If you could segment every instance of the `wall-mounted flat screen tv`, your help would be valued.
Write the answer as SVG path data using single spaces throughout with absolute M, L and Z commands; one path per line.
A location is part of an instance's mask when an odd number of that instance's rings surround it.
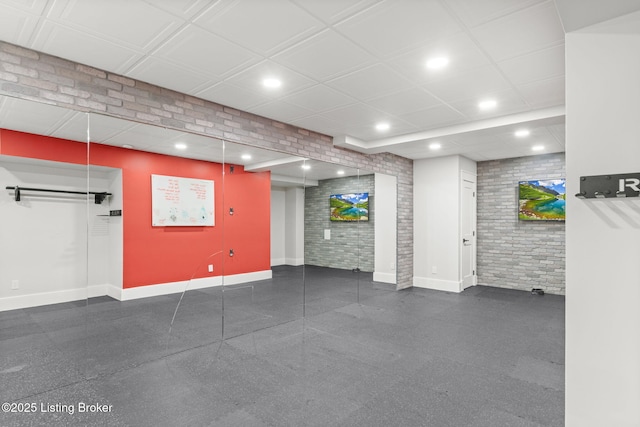
M 519 219 L 527 221 L 565 221 L 566 192 L 565 179 L 550 179 L 544 180 L 519 181 Z
M 330 195 L 330 221 L 344 221 L 348 222 L 359 221 L 369 221 L 369 197 L 368 193 L 351 193 L 347 194 L 338 194 Z

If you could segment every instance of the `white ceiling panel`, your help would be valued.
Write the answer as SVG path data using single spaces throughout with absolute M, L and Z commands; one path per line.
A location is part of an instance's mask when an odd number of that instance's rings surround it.
M 463 100 L 474 100 L 478 102 L 492 93 L 506 89 L 511 87 L 507 81 L 499 71 L 493 66 L 486 66 L 468 72 L 456 74 L 425 84 L 424 88 L 437 97 L 450 103 Z
M 39 20 L 38 14 L 33 15 L 22 10 L 10 8 L 5 8 L 0 15 L 0 40 L 4 40 L 19 45 L 28 45 L 32 34 L 35 30 Z
M 284 101 L 294 104 L 316 113 L 334 109 L 346 105 L 357 103 L 355 99 L 324 85 L 315 85 L 283 98 Z
M 523 97 L 532 108 L 544 108 L 564 104 L 565 84 L 564 76 L 519 86 L 517 90 L 521 93 Z
M 183 20 L 191 20 L 195 15 L 200 13 L 203 9 L 212 3 L 208 0 L 144 0 L 153 7 L 156 7 L 172 14 Z
M 401 74 L 417 84 L 422 84 L 487 66 L 491 64 L 490 59 L 466 33 L 458 33 L 457 34 L 425 43 L 420 47 L 393 58 L 390 62 L 391 66 Z M 425 62 L 432 57 L 445 57 L 449 59 L 449 64 L 444 70 L 428 70 Z
M 402 115 L 440 105 L 441 101 L 436 98 L 423 89 L 417 88 L 410 88 L 402 91 L 369 100 L 368 103 L 384 112 L 394 115 Z
M 386 0 L 336 25 L 336 29 L 369 51 L 382 58 L 396 55 L 402 51 L 415 48 L 431 40 L 449 36 L 462 30 L 457 23 L 437 1 L 395 0 Z
M 378 64 L 363 69 L 333 80 L 326 82 L 327 85 L 359 100 L 367 100 L 376 98 L 402 90 L 411 88 L 412 84 L 389 67 L 383 64 Z
M 129 48 L 144 50 L 152 49 L 162 40 L 178 29 L 182 23 L 177 17 L 143 2 L 137 1 L 111 1 L 107 2 L 99 0 L 56 0 L 48 13 L 49 19 L 82 32 L 93 35 Z M 142 15 L 146 19 L 138 19 Z
M 155 57 L 147 57 L 131 68 L 128 74 L 131 77 L 142 81 L 185 93 L 192 93 L 204 85 L 211 85 L 211 79 L 203 75 L 199 75 L 192 70 L 185 69 L 174 63 L 165 61 Z M 175 79 L 178 74 L 181 78 Z
M 309 76 L 321 82 L 341 74 L 347 73 L 365 65 L 374 63 L 375 58 L 364 50 L 341 35 L 333 31 L 327 30 L 310 38 L 279 54 L 274 56 L 274 60 L 288 66 L 302 74 Z
M 483 0 L 479 1 L 459 0 L 448 0 L 447 2 L 460 19 L 469 27 L 474 27 L 529 7 L 533 5 L 550 1 L 548 0 Z
M 284 66 L 273 61 L 266 60 L 245 69 L 228 78 L 226 82 L 234 85 L 238 87 L 243 87 L 261 94 L 272 99 L 282 97 L 311 86 L 314 85 L 314 81 Z M 282 81 L 282 86 L 277 88 L 265 88 L 262 83 L 265 78 L 276 78 Z
M 324 26 L 321 22 L 296 5 L 287 0 L 237 0 L 228 7 L 221 11 L 215 10 L 205 13 L 194 22 L 208 30 L 262 55 L 272 54 L 275 50 L 292 44 L 322 30 Z
M 214 100 L 215 102 L 241 110 L 246 110 L 267 102 L 273 98 L 265 94 L 257 93 L 253 90 L 242 87 L 235 86 L 229 83 L 223 82 L 200 90 L 194 93 L 194 95 L 205 99 Z
M 249 112 L 262 116 L 286 123 L 290 123 L 291 122 L 307 116 L 313 115 L 312 111 L 286 102 L 277 100 L 266 103 L 249 110 Z
M 142 57 L 141 53 L 104 39 L 83 32 L 78 30 L 54 24 L 47 20 L 34 37 L 33 48 L 40 51 L 44 51 L 55 56 L 66 58 L 84 64 L 90 65 L 96 68 L 118 73 L 123 73 L 134 63 Z
M 353 126 L 370 125 L 373 127 L 378 121 L 386 121 L 390 118 L 385 114 L 363 103 L 357 103 L 322 113 L 321 115 L 329 119 L 339 123 L 343 123 L 347 126 Z
M 472 33 L 483 48 L 496 61 L 501 61 L 527 53 L 564 43 L 564 33 L 555 6 L 553 2 L 545 2 L 540 4 L 489 22 L 471 30 Z
M 257 55 L 220 37 L 195 26 L 189 26 L 167 40 L 153 55 L 165 61 L 180 65 L 185 68 L 208 75 L 213 78 L 220 79 L 259 61 L 261 58 Z
M 481 110 L 478 105 L 479 99 L 474 99 L 452 102 L 449 105 L 462 113 L 469 119 L 474 121 L 494 117 L 498 117 L 510 114 L 520 113 L 531 109 L 524 101 L 520 94 L 514 90 L 509 89 L 504 91 L 492 92 L 487 92 L 483 98 L 495 99 L 497 102 L 496 108 L 491 110 Z
M 517 85 L 524 84 L 546 79 L 564 76 L 565 72 L 564 62 L 565 54 L 564 44 L 563 44 L 546 49 L 540 50 L 530 54 L 523 55 L 498 63 L 498 66 L 511 82 Z
M 328 1 L 306 0 L 294 0 L 294 2 L 298 4 L 314 16 L 323 21 L 330 24 L 334 24 L 348 17 L 353 14 L 363 10 L 372 5 L 381 1 L 382 0 L 350 0 Z
M 416 126 L 421 129 L 427 130 L 462 122 L 466 120 L 466 118 L 463 114 L 447 105 L 439 105 L 427 109 L 401 115 L 400 118 Z

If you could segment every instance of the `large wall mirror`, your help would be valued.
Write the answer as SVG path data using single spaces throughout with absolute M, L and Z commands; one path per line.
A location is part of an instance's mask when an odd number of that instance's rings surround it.
M 231 340 L 248 351 L 260 351 L 260 333 L 280 324 L 287 333 L 299 333 L 314 316 L 329 314 L 334 310 L 351 311 L 382 294 L 395 291 L 397 255 L 397 177 L 234 143 L 225 140 L 96 114 L 88 114 L 14 98 L 0 97 L 0 182 L 2 186 L 0 240 L 13 243 L 0 245 L 0 316 L 32 316 L 37 324 L 65 324 L 64 332 L 51 337 L 54 355 L 76 361 L 84 375 L 98 375 L 199 349 Z M 84 194 L 18 190 L 14 187 L 77 191 Z M 70 376 L 58 381 L 74 381 Z

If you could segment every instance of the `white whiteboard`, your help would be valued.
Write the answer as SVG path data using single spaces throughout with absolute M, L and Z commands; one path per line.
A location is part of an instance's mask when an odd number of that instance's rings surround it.
M 160 175 L 151 175 L 152 197 L 152 226 L 214 226 L 214 181 L 210 180 L 195 179 Z

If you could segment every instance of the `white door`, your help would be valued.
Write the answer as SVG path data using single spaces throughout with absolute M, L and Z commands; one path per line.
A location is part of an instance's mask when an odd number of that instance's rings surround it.
M 460 224 L 460 233 L 461 237 L 460 248 L 460 258 L 462 285 L 463 290 L 471 286 L 476 285 L 476 204 L 476 179 L 475 175 L 463 171 L 461 174 L 461 201 Z

